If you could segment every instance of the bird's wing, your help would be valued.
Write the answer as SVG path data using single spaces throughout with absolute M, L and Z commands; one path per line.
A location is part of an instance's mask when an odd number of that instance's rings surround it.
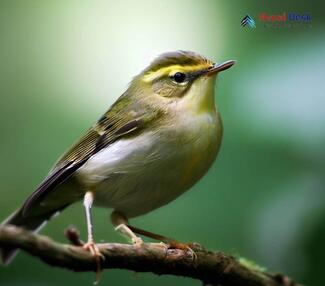
M 130 100 L 122 96 L 87 132 L 71 149 L 62 156 L 44 180 L 26 201 L 23 207 L 23 214 L 27 215 L 33 204 L 41 200 L 52 190 L 67 179 L 78 169 L 92 156 L 108 145 L 123 137 L 136 135 L 136 133 L 146 127 L 146 125 L 161 113 L 152 110 L 150 106 L 146 106 L 142 104 L 136 104 Z

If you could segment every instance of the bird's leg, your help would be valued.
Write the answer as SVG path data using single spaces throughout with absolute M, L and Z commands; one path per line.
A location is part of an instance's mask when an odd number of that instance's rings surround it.
M 178 242 L 177 240 L 170 238 L 154 233 L 145 230 L 129 225 L 126 217 L 121 213 L 115 210 L 111 215 L 111 219 L 114 226 L 116 226 L 115 229 L 119 231 L 123 234 L 132 239 L 133 243 L 143 243 L 142 239 L 135 234 L 137 234 L 145 236 L 161 242 L 168 245 L 167 249 L 168 248 L 178 249 L 188 251 L 194 259 L 197 257 L 193 249 L 195 244 Z
M 85 196 L 84 197 L 84 205 L 86 214 L 87 228 L 88 238 L 87 242 L 83 247 L 88 250 L 95 256 L 101 256 L 100 252 L 98 248 L 95 244 L 93 237 L 93 232 L 92 213 L 92 208 L 94 197 L 94 196 L 93 192 L 86 192 Z
M 190 253 L 194 259 L 197 257 L 194 250 L 193 249 L 195 245 L 196 244 L 190 243 L 186 243 L 180 242 L 174 239 L 163 236 L 159 234 L 153 233 L 139 228 L 129 225 L 126 226 L 134 233 L 142 235 L 155 240 L 160 241 L 168 245 L 168 248 L 178 249 L 190 252 Z
M 137 245 L 141 245 L 143 242 L 141 238 L 135 235 L 135 233 L 129 228 L 128 224 L 128 220 L 125 215 L 120 212 L 116 211 L 113 211 L 111 215 L 111 219 L 112 223 L 115 227 L 115 230 L 120 232 L 122 234 L 131 239 L 133 244 Z
M 92 212 L 92 207 L 94 199 L 94 193 L 89 191 L 88 193 L 87 191 L 84 197 L 84 205 L 86 214 L 87 226 L 88 238 L 87 243 L 83 245 L 83 248 L 91 252 L 91 253 L 94 257 L 97 265 L 97 269 L 96 274 L 97 277 L 96 281 L 98 282 L 101 271 L 100 260 L 105 258 L 104 257 L 100 252 L 99 249 L 96 245 L 93 238 L 93 233 Z

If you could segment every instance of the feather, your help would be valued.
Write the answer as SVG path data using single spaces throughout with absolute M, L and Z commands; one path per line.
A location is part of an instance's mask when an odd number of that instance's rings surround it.
M 22 209 L 23 216 L 27 216 L 34 204 L 41 201 L 46 195 L 69 178 L 91 157 L 102 149 L 119 139 L 135 133 L 145 126 L 147 123 L 161 113 L 152 111 L 150 106 L 136 100 L 131 100 L 123 94 L 120 98 L 88 131 L 72 148 L 61 157 L 44 180 L 25 202 Z

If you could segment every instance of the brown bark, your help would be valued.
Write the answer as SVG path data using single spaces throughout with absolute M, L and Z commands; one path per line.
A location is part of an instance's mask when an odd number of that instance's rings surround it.
M 199 247 L 195 250 L 196 258 L 189 252 L 183 250 L 173 249 L 167 249 L 166 245 L 158 243 L 145 243 L 140 246 L 126 244 L 110 243 L 96 244 L 105 258 L 101 263 L 101 269 L 110 269 L 115 268 L 126 269 L 138 272 L 150 272 L 160 275 L 169 275 L 182 276 L 200 280 L 206 285 L 239 286 L 297 286 L 299 285 L 284 275 L 268 273 L 258 268 L 242 262 L 234 257 L 220 252 L 214 252 L 203 249 Z M 92 255 L 80 246 L 58 243 L 45 236 L 34 234 L 23 229 L 12 226 L 2 226 L 0 229 L 0 247 L 16 247 L 40 259 L 46 263 L 52 266 L 60 267 L 79 272 L 84 271 L 96 271 L 97 267 Z M 75 244 L 79 243 L 78 239 L 70 233 L 70 236 L 75 240 Z

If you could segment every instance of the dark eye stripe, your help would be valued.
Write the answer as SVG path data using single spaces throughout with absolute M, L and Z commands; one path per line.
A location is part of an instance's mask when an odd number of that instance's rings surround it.
M 179 83 L 181 83 L 186 81 L 190 81 L 195 79 L 203 74 L 204 74 L 212 68 L 214 67 L 212 65 L 211 67 L 206 69 L 193 72 L 190 72 L 186 74 L 181 72 L 176 72 L 173 76 L 169 77 L 176 82 Z

